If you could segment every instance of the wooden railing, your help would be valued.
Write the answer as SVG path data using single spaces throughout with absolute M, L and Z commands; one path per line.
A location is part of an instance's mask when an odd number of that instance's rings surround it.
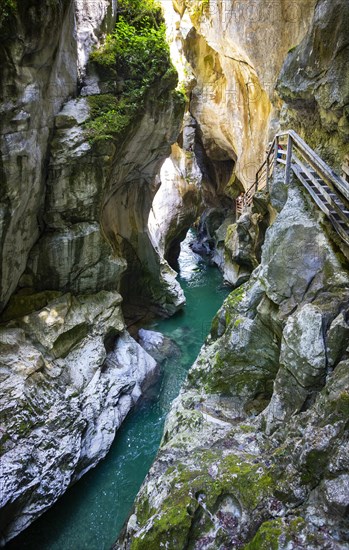
M 349 245 L 349 184 L 335 173 L 305 142 L 295 131 L 290 130 L 276 135 L 268 150 L 267 156 L 257 173 L 255 182 L 244 194 L 237 199 L 237 216 L 250 208 L 255 192 L 264 189 L 268 191 L 273 182 L 277 164 L 285 166 L 284 177 L 285 185 L 289 185 L 292 171 L 311 196 L 316 204 L 327 216 L 343 240 Z

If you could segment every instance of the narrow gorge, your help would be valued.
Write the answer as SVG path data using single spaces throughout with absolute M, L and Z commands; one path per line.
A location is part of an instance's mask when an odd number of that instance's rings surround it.
M 349 362 L 349 5 L 347 0 L 254 0 L 43 0 L 0 0 L 0 212 L 1 273 L 0 294 L 0 470 L 1 546 L 68 550 L 131 549 L 245 550 L 349 549 Z M 90 505 L 84 502 L 86 490 L 94 495 Z

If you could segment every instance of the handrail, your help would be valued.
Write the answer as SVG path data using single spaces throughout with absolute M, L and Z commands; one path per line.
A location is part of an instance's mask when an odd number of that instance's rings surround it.
M 334 172 L 294 130 L 290 130 L 276 134 L 268 149 L 266 157 L 257 172 L 255 181 L 240 199 L 239 208 L 237 203 L 237 214 L 241 213 L 252 205 L 254 193 L 265 188 L 268 192 L 273 181 L 277 164 L 286 166 L 284 180 L 287 186 L 290 182 L 291 172 L 293 172 L 314 199 L 316 203 L 327 215 L 342 238 L 349 243 L 349 184 Z M 340 230 L 337 229 L 340 224 Z

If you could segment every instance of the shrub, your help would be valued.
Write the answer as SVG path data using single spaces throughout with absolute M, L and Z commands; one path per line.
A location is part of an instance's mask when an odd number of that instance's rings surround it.
M 176 73 L 170 61 L 169 49 L 166 39 L 166 32 L 160 4 L 152 0 L 120 0 L 118 4 L 118 15 L 115 31 L 107 36 L 102 47 L 92 52 L 90 60 L 102 69 L 111 69 L 115 71 L 118 78 L 122 83 L 123 93 L 114 98 L 111 94 L 90 98 L 91 112 L 91 120 L 86 124 L 92 140 L 109 138 L 113 135 L 118 134 L 128 126 L 144 104 L 147 91 L 159 80 L 172 83 Z
M 16 11 L 17 7 L 17 5 L 16 0 L 0 0 L 0 28 L 5 23 L 9 16 L 10 16 Z

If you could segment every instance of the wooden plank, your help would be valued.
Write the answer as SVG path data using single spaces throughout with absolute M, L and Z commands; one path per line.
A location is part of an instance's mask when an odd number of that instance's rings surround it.
M 292 170 L 295 174 L 296 176 L 303 185 L 307 190 L 314 200 L 320 209 L 329 217 L 330 213 L 326 206 L 323 203 L 318 196 L 311 187 L 306 181 L 304 177 L 302 176 L 300 167 L 294 164 L 293 166 L 292 164 Z
M 339 235 L 346 244 L 349 245 L 349 236 L 344 230 L 334 217 L 330 215 L 329 218 L 332 224 Z
M 324 198 L 331 206 L 340 217 L 345 224 L 349 227 L 349 218 L 344 214 L 342 210 L 333 199 L 321 185 L 306 166 L 301 162 L 295 154 L 293 156 L 294 161 L 299 165 L 301 169 L 308 177 Z
M 342 194 L 349 200 L 349 184 L 335 173 L 300 137 L 297 133 L 292 130 L 289 130 L 289 135 L 296 144 L 303 154 L 307 156 L 310 161 L 315 164 L 314 168 L 320 171 L 320 175 L 324 176 L 324 179 L 328 180 L 333 183 Z

